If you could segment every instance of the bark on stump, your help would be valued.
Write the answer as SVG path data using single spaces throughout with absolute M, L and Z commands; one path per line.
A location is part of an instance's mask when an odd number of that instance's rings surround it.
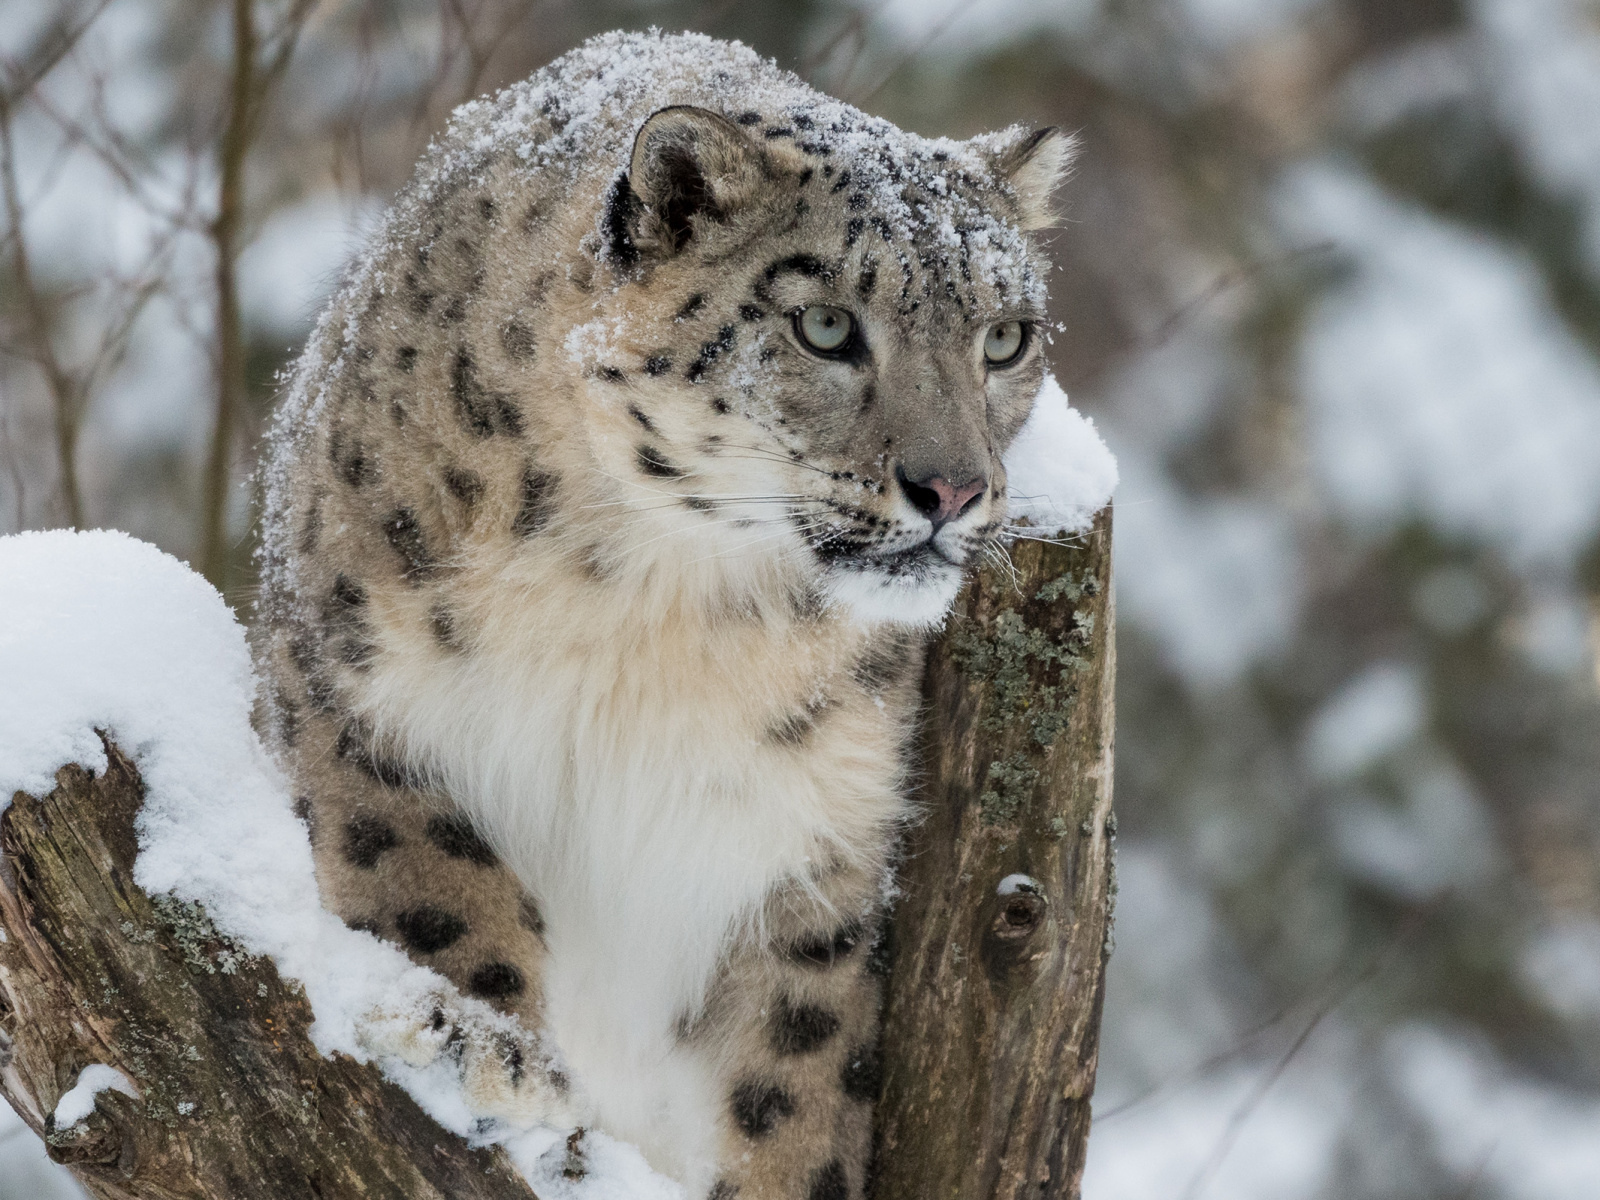
M 951 624 L 929 653 L 921 797 L 927 816 L 912 835 L 892 931 L 876 1200 L 1070 1200 L 1077 1197 L 1086 1148 L 1110 915 L 1113 649 L 1109 508 L 1078 546 L 1017 542 L 1008 567 L 986 566 L 963 593 Z M 300 990 L 217 934 L 199 907 L 146 896 L 132 881 L 142 783 L 133 764 L 108 744 L 109 769 L 99 776 L 68 765 L 43 799 L 17 793 L 0 822 L 0 1092 L 95 1196 L 109 1200 L 535 1200 L 499 1152 L 476 1150 L 442 1129 L 374 1069 L 344 1057 L 321 1058 L 307 1037 L 312 1014 Z M 57 1130 L 49 1116 L 84 1066 L 113 1065 L 139 1087 L 141 1099 L 103 1090 L 83 1122 Z
M 894 954 L 884 1037 L 885 1088 L 878 1112 L 877 1200 L 1074 1200 L 1079 1194 L 1087 1145 L 1113 893 L 1112 755 L 1115 658 L 1111 580 L 1111 510 L 1106 508 L 1079 546 L 1017 541 L 1006 565 L 987 565 L 962 594 L 951 621 L 931 652 L 923 688 L 928 702 L 919 796 L 927 815 L 910 839 L 893 926 Z
M 402 1090 L 348 1057 L 321 1058 L 308 1038 L 311 1012 L 301 992 L 282 981 L 270 960 L 249 958 L 217 934 L 198 907 L 149 897 L 133 883 L 134 821 L 144 790 L 133 764 L 108 744 L 109 769 L 97 777 L 74 765 L 61 768 L 54 791 L 39 800 L 18 792 L 0 824 L 0 1090 L 58 1161 L 67 1164 L 92 1195 L 110 1200 L 354 1200 L 532 1200 L 534 1193 L 497 1154 L 474 1150 L 433 1122 Z M 142 1100 L 103 1090 L 90 1116 L 68 1129 L 54 1129 L 51 1114 L 82 1068 L 97 1062 L 118 1068 L 142 1091 Z

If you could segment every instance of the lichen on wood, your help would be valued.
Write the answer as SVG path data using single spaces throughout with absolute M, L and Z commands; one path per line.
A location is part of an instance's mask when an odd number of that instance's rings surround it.
M 970 620 L 954 622 L 947 642 L 950 659 L 966 678 L 987 688 L 989 702 L 981 726 L 988 733 L 1000 733 L 1012 727 L 1025 728 L 1032 741 L 991 762 L 984 777 L 980 811 L 986 824 L 1013 825 L 1032 796 L 1041 774 L 1034 764 L 1037 748 L 1050 748 L 1068 724 L 1079 690 L 1077 676 L 1093 665 L 1085 655 L 1093 639 L 1095 613 L 1079 605 L 1098 594 L 1099 582 L 1087 568 L 1067 569 L 1039 586 L 1030 596 L 1018 593 L 1024 607 L 1002 607 L 988 623 Z M 1029 608 L 1049 611 L 1063 601 L 1072 606 L 1071 624 L 1064 630 L 1050 630 L 1030 620 Z
M 986 566 L 962 594 L 947 630 L 931 650 L 923 688 L 927 706 L 918 796 L 925 815 L 909 840 L 900 875 L 884 1039 L 885 1084 L 879 1110 L 876 1200 L 913 1196 L 946 1200 L 1075 1200 L 1079 1193 L 1088 1133 L 1111 914 L 1114 628 L 1110 591 L 1110 509 L 1084 537 L 1061 543 L 1026 540 L 1012 546 L 1009 563 Z

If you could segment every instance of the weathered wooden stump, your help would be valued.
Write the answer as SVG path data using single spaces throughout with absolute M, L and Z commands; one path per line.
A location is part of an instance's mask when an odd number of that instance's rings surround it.
M 1006 565 L 986 565 L 962 595 L 950 624 L 931 652 L 923 691 L 928 703 L 920 797 L 927 815 L 910 840 L 894 924 L 895 957 L 886 1018 L 877 1200 L 1071 1200 L 1078 1197 L 1086 1153 L 1113 893 L 1112 753 L 1115 658 L 1111 580 L 1111 513 L 1108 507 L 1077 546 L 1018 541 Z

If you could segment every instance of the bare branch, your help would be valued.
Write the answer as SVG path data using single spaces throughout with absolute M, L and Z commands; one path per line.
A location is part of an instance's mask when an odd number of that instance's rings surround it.
M 6 76 L 4 87 L 0 91 L 0 107 L 10 112 L 25 97 L 74 49 L 83 36 L 110 4 L 110 0 L 98 0 L 89 13 L 76 23 L 72 23 L 73 12 L 64 12 L 41 33 L 34 47 L 19 60 L 7 60 L 0 64 Z
M 250 149 L 272 91 L 286 69 L 314 0 L 294 0 L 278 29 L 270 36 L 271 46 L 264 64 L 257 61 L 261 46 L 251 0 L 233 0 L 233 38 L 228 115 L 218 148 L 219 176 L 217 212 L 209 230 L 215 254 L 216 354 L 216 389 L 214 422 L 203 483 L 199 556 L 203 573 L 220 589 L 224 587 L 228 555 L 227 512 L 232 461 L 245 395 L 245 349 L 238 291 L 237 261 L 244 244 L 244 177 Z
M 1230 1116 L 1218 1141 L 1183 1193 L 1183 1200 L 1198 1200 L 1235 1145 L 1244 1125 L 1324 1020 L 1357 990 L 1380 975 L 1399 949 L 1413 938 L 1439 910 L 1448 897 L 1448 892 L 1411 913 L 1392 938 L 1372 956 L 1363 968 L 1316 1007 L 1295 1038 Z
M 81 387 L 61 363 L 54 346 L 47 302 L 36 283 L 23 224 L 24 214 L 17 177 L 11 108 L 8 100 L 0 101 L 0 187 L 10 238 L 13 274 L 24 319 L 27 355 L 40 370 L 51 396 L 59 478 L 59 488 L 70 526 L 77 528 L 83 525 L 83 506 L 77 477 L 75 456 L 83 398 Z

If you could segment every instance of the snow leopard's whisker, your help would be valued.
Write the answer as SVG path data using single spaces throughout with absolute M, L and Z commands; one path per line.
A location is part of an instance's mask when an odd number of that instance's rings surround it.
M 782 518 L 770 517 L 750 519 L 755 523 L 777 527 L 773 533 L 761 538 L 743 543 L 734 549 L 743 550 L 791 532 L 803 535 L 832 524 L 831 514 L 825 513 L 800 514 L 796 513 Z M 741 518 L 727 518 L 719 523 L 736 524 Z
M 1036 542 L 1049 545 L 1080 548 L 1087 544 L 1085 534 L 1066 534 L 1053 537 L 1039 535 L 1027 531 L 1034 528 L 1030 526 L 1014 526 L 1008 525 L 1002 527 L 1001 532 L 1005 537 Z
M 1022 592 L 1021 583 L 1022 576 L 1008 553 L 1001 546 L 990 540 L 981 549 L 979 553 L 984 560 L 994 564 L 997 570 L 1003 571 L 1009 578 L 1012 590 L 1020 596 Z
M 747 553 L 764 544 L 782 537 L 792 532 L 803 534 L 827 523 L 819 519 L 808 524 L 784 523 L 784 527 L 763 537 L 753 539 L 738 546 L 726 548 L 690 561 L 684 566 L 692 566 L 702 562 L 735 554 Z
M 693 493 L 659 493 L 665 496 L 670 495 L 673 499 L 671 503 L 660 505 L 664 508 L 671 507 L 685 500 L 702 500 L 717 503 L 818 502 L 815 498 L 798 493 L 749 494 L 697 492 Z M 588 510 L 621 507 L 631 507 L 638 511 L 653 511 L 648 509 L 640 509 L 637 502 L 629 500 L 615 500 L 576 506 L 578 510 Z
M 804 504 L 815 505 L 825 503 L 811 498 L 797 500 L 784 500 L 787 511 L 781 515 L 753 515 L 719 512 L 703 512 L 699 521 L 669 528 L 643 541 L 630 544 L 635 548 L 642 548 L 668 537 L 697 535 L 714 526 L 734 527 L 756 525 L 779 525 L 786 529 L 796 528 L 796 518 L 800 519 L 800 528 L 806 530 L 833 520 L 833 513 L 830 509 L 804 511 L 800 506 Z M 638 506 L 631 511 L 643 513 L 669 511 L 681 509 L 681 503 L 675 502 Z
M 676 497 L 679 493 L 671 492 L 659 487 L 653 487 L 638 480 L 618 476 L 599 467 L 589 467 L 591 472 L 615 483 L 654 495 L 665 497 Z
M 679 536 L 685 537 L 700 533 L 712 525 L 735 526 L 741 519 L 765 525 L 780 524 L 785 530 L 797 527 L 785 518 L 764 517 L 744 518 L 732 516 L 711 517 L 702 523 L 669 528 L 643 541 L 631 544 L 632 549 L 641 549 L 669 537 Z M 758 544 L 771 538 L 763 538 L 738 548 Z M 698 558 L 693 562 L 705 561 Z
M 786 465 L 799 466 L 832 477 L 836 472 L 808 461 L 762 447 L 735 443 L 722 443 L 731 448 L 750 452 L 749 456 L 719 454 L 719 457 L 730 458 L 751 457 L 758 461 L 769 461 Z

